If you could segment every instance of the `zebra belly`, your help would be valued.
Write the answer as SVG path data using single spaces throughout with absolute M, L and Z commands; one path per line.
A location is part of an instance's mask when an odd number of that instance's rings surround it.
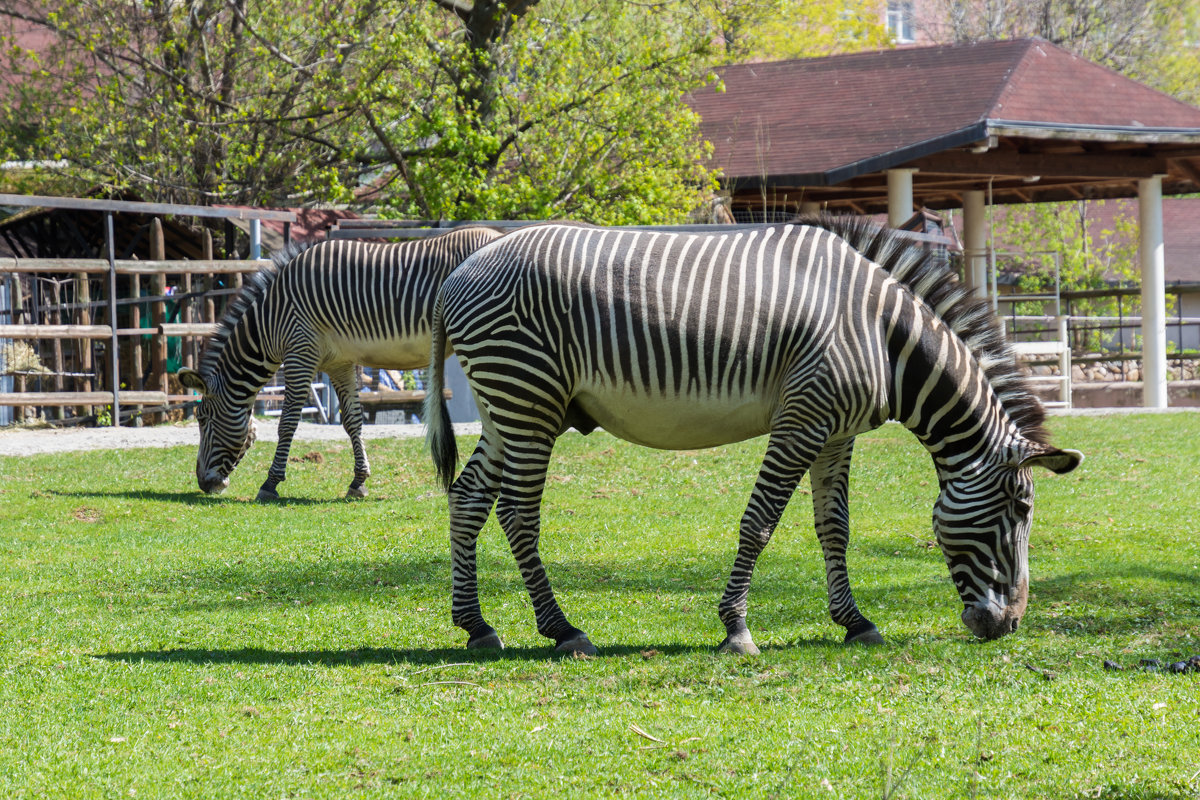
M 695 449 L 722 445 L 763 435 L 769 432 L 775 404 L 761 396 L 747 395 L 717 399 L 634 391 L 628 387 L 608 387 L 593 386 L 578 388 L 572 401 L 606 431 L 620 438 L 641 445 L 662 449 Z
M 329 362 L 349 362 L 373 368 L 398 369 L 417 369 L 429 366 L 431 339 L 427 332 L 424 336 L 369 339 L 360 339 L 343 336 L 329 336 L 326 343 L 324 361 Z

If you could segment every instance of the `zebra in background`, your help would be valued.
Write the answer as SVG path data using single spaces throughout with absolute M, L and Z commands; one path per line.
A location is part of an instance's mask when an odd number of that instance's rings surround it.
M 534 226 L 509 235 L 472 255 L 443 283 L 433 317 L 433 353 L 451 344 L 469 379 L 482 416 L 482 438 L 456 481 L 456 447 L 440 395 L 444 368 L 435 356 L 426 408 L 429 447 L 449 498 L 453 578 L 452 621 L 469 634 L 468 647 L 503 645 L 480 611 L 475 550 L 478 533 L 493 505 L 531 596 L 538 630 L 564 651 L 595 653 L 585 633 L 568 622 L 555 599 L 538 553 L 541 498 L 554 439 L 571 426 L 585 433 L 597 427 L 637 444 L 670 450 L 713 446 L 769 434 L 765 457 L 741 523 L 736 558 L 718 610 L 727 632 L 721 651 L 757 653 L 745 621 L 751 573 L 803 474 L 810 472 L 816 531 L 825 558 L 831 617 L 846 630 L 846 642 L 879 642 L 883 638 L 855 604 L 847 574 L 849 465 L 855 435 L 896 419 L 912 431 L 933 457 L 941 490 L 933 509 L 933 528 L 964 606 L 962 621 L 973 634 L 989 640 L 1015 630 L 1027 604 L 1027 551 L 1034 497 L 1030 466 L 1068 473 L 1083 455 L 1049 446 L 1041 405 L 1027 389 L 991 310 L 964 290 L 950 270 L 888 232 L 864 223 L 821 217 L 798 224 L 719 234 L 632 232 L 566 225 Z
M 255 440 L 253 405 L 258 392 L 283 364 L 285 391 L 274 460 L 256 498 L 260 501 L 278 499 L 277 485 L 284 480 L 290 445 L 317 371 L 327 373 L 341 405 L 342 424 L 352 443 L 355 474 L 346 496 L 366 497 L 365 483 L 370 473 L 361 433 L 363 421 L 357 390 L 355 365 L 392 369 L 416 369 L 428 365 L 432 304 L 440 283 L 469 254 L 502 234 L 487 227 L 460 228 L 427 240 L 392 244 L 339 240 L 286 249 L 274 256 L 274 263 L 255 274 L 233 301 L 207 343 L 196 371 L 185 368 L 177 372 L 181 384 L 203 395 L 196 412 L 201 436 L 196 471 L 199 486 L 205 493 L 218 493 L 227 488 L 230 474 Z

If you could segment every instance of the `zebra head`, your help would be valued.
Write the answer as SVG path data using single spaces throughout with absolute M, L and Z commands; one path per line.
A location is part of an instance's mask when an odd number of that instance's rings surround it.
M 252 403 L 235 402 L 226 391 L 222 391 L 214 375 L 206 380 L 200 373 L 183 367 L 177 374 L 182 385 L 198 392 L 203 397 L 195 410 L 200 432 L 200 443 L 197 459 L 196 474 L 199 488 L 206 493 L 218 494 L 228 487 L 230 474 L 244 456 L 256 439 L 256 428 L 252 413 Z
M 980 638 L 994 639 L 1016 630 L 1026 608 L 1028 597 L 1028 545 L 1034 502 L 1034 489 L 1031 468 L 1039 465 L 1061 475 L 1072 471 L 1083 459 L 1082 453 L 1024 442 L 1006 462 L 974 472 L 968 477 L 958 476 L 940 479 L 941 490 L 933 510 L 933 529 L 965 608 L 961 617 L 967 628 Z

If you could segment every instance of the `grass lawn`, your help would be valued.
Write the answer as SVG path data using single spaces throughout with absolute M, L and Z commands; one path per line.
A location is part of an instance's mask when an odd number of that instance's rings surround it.
M 698 452 L 651 452 L 601 434 L 560 440 L 545 500 L 542 551 L 563 608 L 601 650 L 598 659 L 559 659 L 535 630 L 532 612 L 503 537 L 493 520 L 480 540 L 483 609 L 509 645 L 502 653 L 468 653 L 449 619 L 448 514 L 419 441 L 368 442 L 375 474 L 366 501 L 342 500 L 352 460 L 348 445 L 299 443 L 280 505 L 253 503 L 274 446 L 257 444 L 219 499 L 197 493 L 191 447 L 0 459 L 0 797 L 548 797 L 552 796 L 910 798 L 1195 798 L 1200 796 L 1200 672 L 1178 675 L 1135 668 L 1143 657 L 1171 662 L 1200 650 L 1200 414 L 1052 418 L 1056 444 L 1085 451 L 1088 460 L 1070 476 L 1040 475 L 1031 548 L 1032 597 L 1019 633 L 991 643 L 973 640 L 958 619 L 961 607 L 929 528 L 937 481 L 928 457 L 909 433 L 894 425 L 860 438 L 853 472 L 851 576 L 860 606 L 888 640 L 886 647 L 846 649 L 825 608 L 824 573 L 804 484 L 759 565 L 750 597 L 749 624 L 762 655 L 732 658 L 713 653 L 724 632 L 714 612 L 736 548 L 736 527 L 762 455 L 763 440 Z M 1106 671 L 1106 658 L 1132 668 Z

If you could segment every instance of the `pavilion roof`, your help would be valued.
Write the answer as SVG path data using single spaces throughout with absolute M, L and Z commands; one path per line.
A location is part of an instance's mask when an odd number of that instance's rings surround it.
M 1165 194 L 1200 191 L 1200 110 L 1037 38 L 876 51 L 778 62 L 731 65 L 719 70 L 724 90 L 706 89 L 693 93 L 688 102 L 700 116 L 702 132 L 714 146 L 713 163 L 720 168 L 737 201 L 762 204 L 764 189 L 770 202 L 786 205 L 809 199 L 865 213 L 886 209 L 886 169 L 914 167 L 914 201 L 930 208 L 960 207 L 962 190 L 991 188 L 994 203 L 1134 196 L 1138 178 L 1163 174 Z

